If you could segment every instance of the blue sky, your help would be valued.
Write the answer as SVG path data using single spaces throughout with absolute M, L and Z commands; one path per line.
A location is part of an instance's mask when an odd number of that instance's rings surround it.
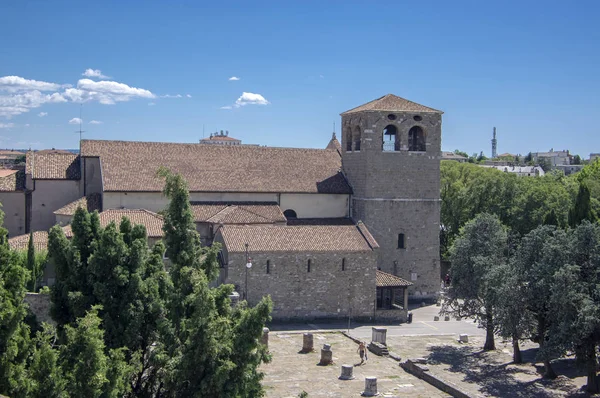
M 459 1 L 251 1 L 208 2 L 194 1 L 118 1 L 86 2 L 5 0 L 0 3 L 0 147 L 78 148 L 78 124 L 74 124 L 82 106 L 84 138 L 194 142 L 213 131 L 222 129 L 246 143 L 293 147 L 325 147 L 331 135 L 334 120 L 339 127 L 339 113 L 388 93 L 392 93 L 443 111 L 443 149 L 490 153 L 491 128 L 497 126 L 500 154 L 565 148 L 587 157 L 590 152 L 600 152 L 600 37 L 598 1 L 521 1 L 517 2 Z M 92 77 L 82 75 L 90 68 Z

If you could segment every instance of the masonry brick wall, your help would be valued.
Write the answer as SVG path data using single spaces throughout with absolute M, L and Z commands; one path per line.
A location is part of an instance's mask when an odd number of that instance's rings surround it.
M 441 127 L 441 114 L 431 113 L 387 112 L 368 111 L 342 115 L 342 129 L 354 131 L 359 127 L 362 134 L 360 151 L 347 151 L 346 134 L 342 135 L 342 156 L 343 170 L 353 189 L 352 216 L 355 221 L 363 221 L 380 245 L 378 263 L 381 270 L 397 275 L 414 283 L 408 292 L 411 300 L 433 299 L 439 290 L 440 274 L 439 248 Z M 414 126 L 422 127 L 426 138 L 426 152 L 408 151 L 408 131 Z M 390 152 L 382 150 L 384 129 L 389 125 L 394 125 L 397 129 L 400 150 Z M 402 232 L 405 236 L 405 249 L 398 249 L 398 236 Z M 396 120 L 389 120 L 388 114 L 395 114 Z M 417 280 L 410 279 L 415 272 Z
M 248 271 L 248 302 L 254 306 L 265 294 L 270 294 L 274 304 L 273 318 L 281 320 L 329 318 L 346 318 L 351 310 L 353 319 L 369 319 L 373 317 L 376 294 L 375 280 L 377 252 L 345 253 L 319 253 L 315 252 L 289 253 L 278 252 L 264 253 L 250 252 L 253 267 Z M 244 253 L 227 254 L 227 271 L 222 273 L 224 282 L 236 285 L 242 297 L 245 290 L 246 258 Z M 312 260 L 310 271 L 308 273 L 308 259 Z M 267 274 L 267 259 L 271 263 Z M 343 257 L 346 262 L 342 271 L 342 261 Z

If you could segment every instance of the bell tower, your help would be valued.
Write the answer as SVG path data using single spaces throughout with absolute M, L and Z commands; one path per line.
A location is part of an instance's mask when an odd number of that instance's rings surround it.
M 390 94 L 342 113 L 342 168 L 353 189 L 351 214 L 355 221 L 362 220 L 380 245 L 378 266 L 381 270 L 401 277 L 415 284 L 409 290 L 411 300 L 425 300 L 435 298 L 440 287 L 440 255 L 439 250 L 440 198 L 441 121 L 443 112 L 424 106 L 394 95 Z

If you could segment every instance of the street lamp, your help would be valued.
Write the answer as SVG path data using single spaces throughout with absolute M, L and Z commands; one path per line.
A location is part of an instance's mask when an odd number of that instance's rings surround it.
M 244 297 L 247 301 L 248 299 L 248 271 L 252 266 L 251 260 L 249 257 L 248 250 L 249 244 L 245 242 L 246 256 L 246 268 L 245 287 Z

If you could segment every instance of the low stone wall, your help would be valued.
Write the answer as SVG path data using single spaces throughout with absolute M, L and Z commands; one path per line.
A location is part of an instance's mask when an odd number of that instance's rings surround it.
M 57 324 L 52 319 L 50 315 L 50 308 L 51 304 L 50 295 L 48 294 L 30 293 L 26 293 L 26 296 L 24 300 L 29 306 L 31 310 L 36 316 L 39 323 L 46 322 L 55 325 Z
M 406 371 L 425 381 L 442 391 L 447 393 L 456 398 L 471 398 L 471 396 L 463 392 L 451 383 L 443 380 L 429 373 L 428 367 L 414 362 L 409 359 L 405 362 L 399 364 Z
M 380 309 L 375 311 L 375 318 L 376 322 L 386 321 L 393 322 L 398 322 L 403 323 L 407 321 L 407 310 L 401 309 Z

